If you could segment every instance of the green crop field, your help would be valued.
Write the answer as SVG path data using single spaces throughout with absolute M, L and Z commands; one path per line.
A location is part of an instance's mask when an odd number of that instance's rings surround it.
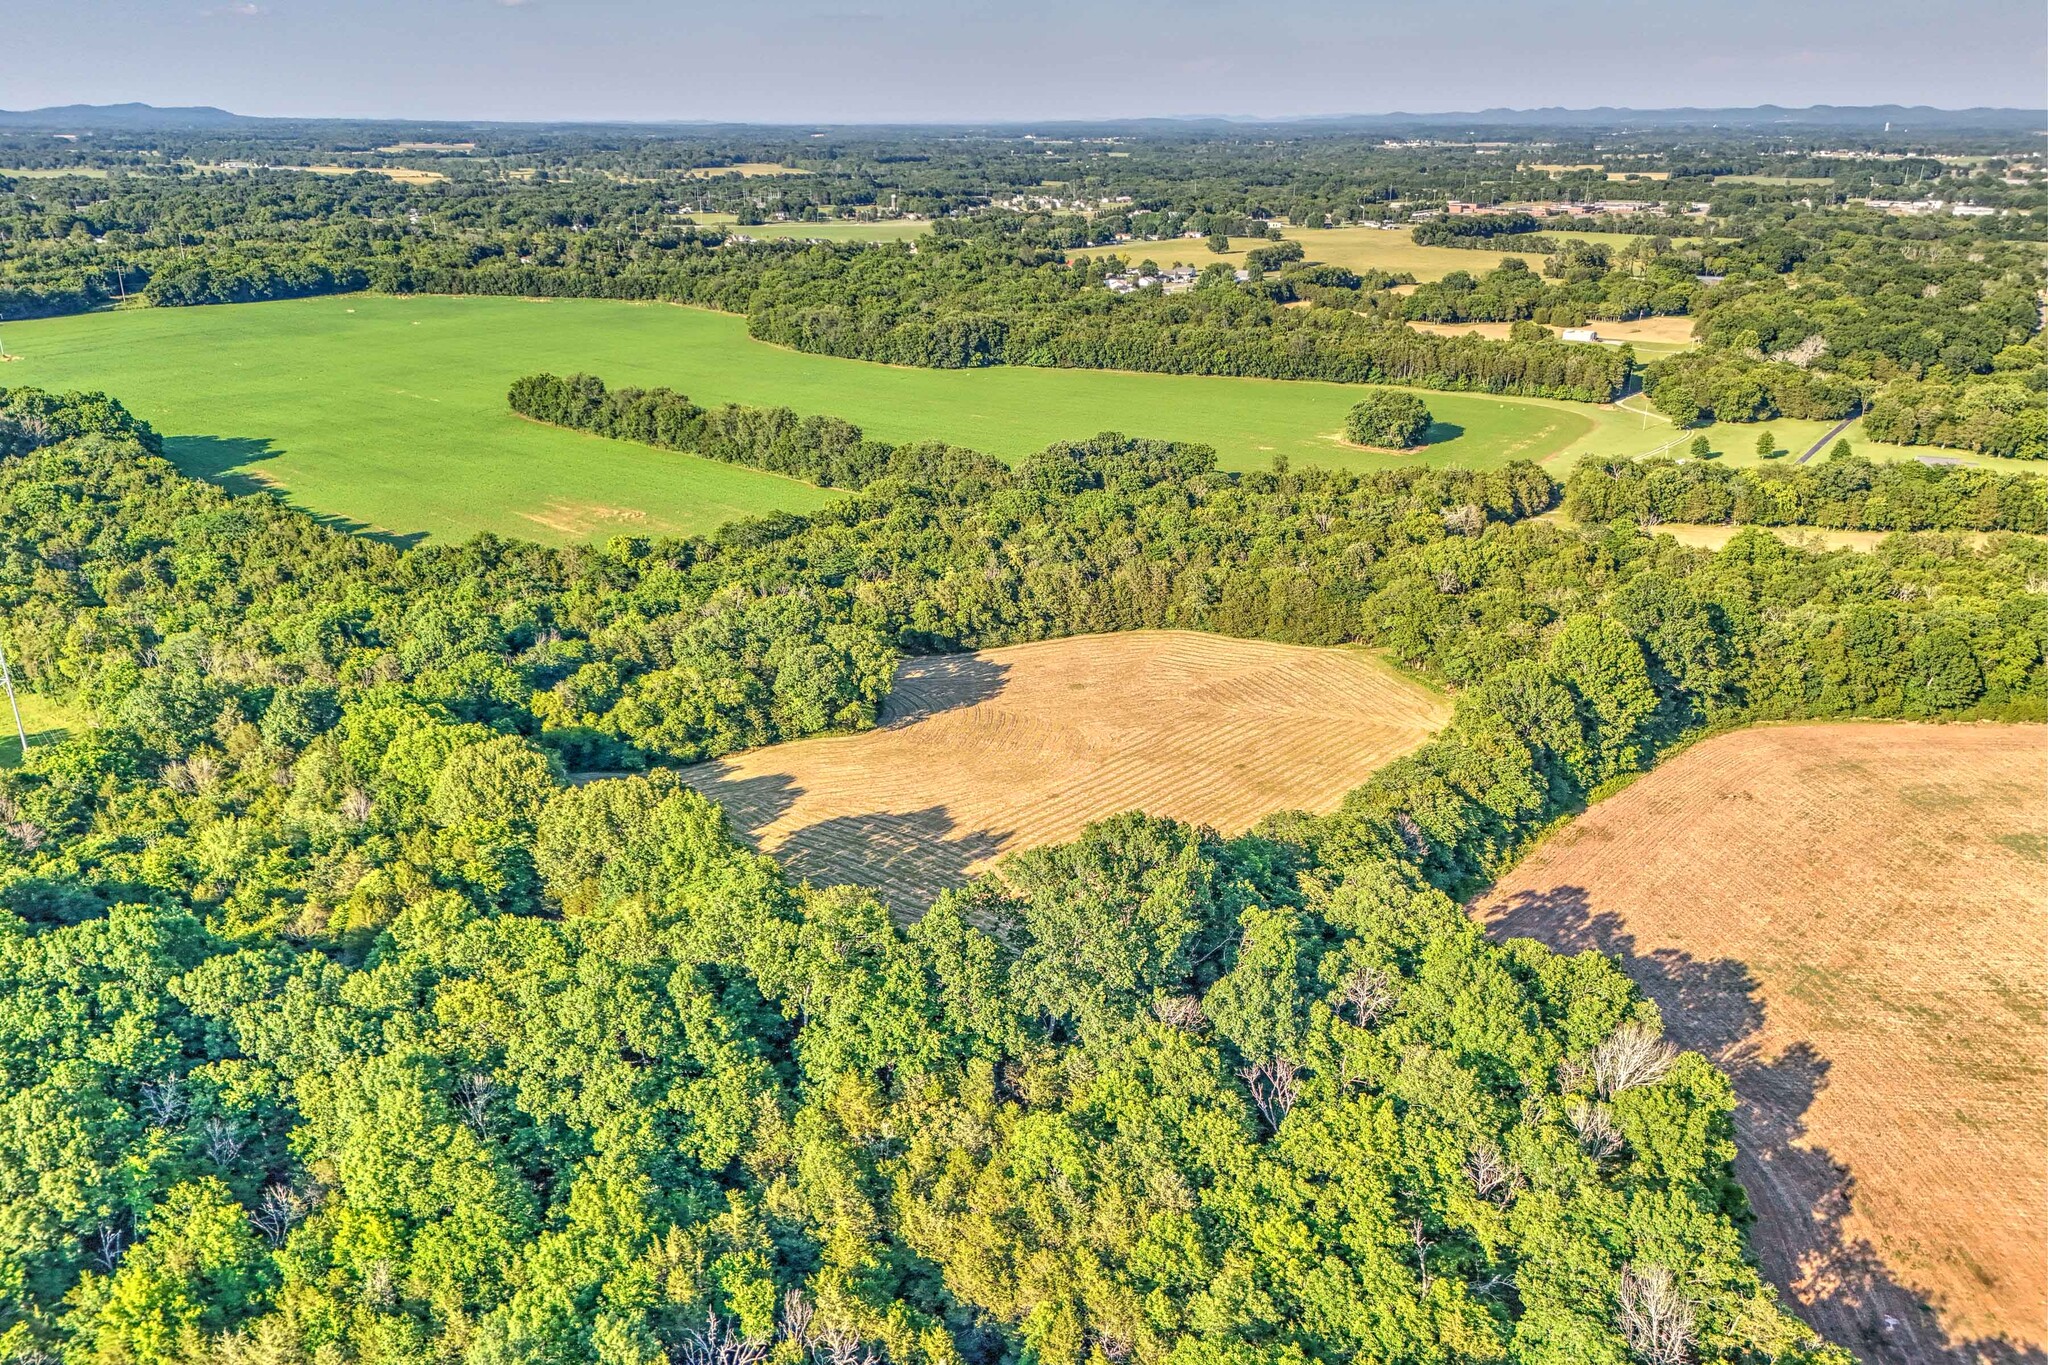
M 119 311 L 6 325 L 0 384 L 108 390 L 158 427 L 181 468 L 237 489 L 274 488 L 295 505 L 355 528 L 399 536 L 463 537 L 484 530 L 560 543 L 628 533 L 700 533 L 741 515 L 814 509 L 833 495 L 779 476 L 529 423 L 510 414 L 503 395 L 512 378 L 537 370 L 595 372 L 614 384 L 671 385 L 701 402 L 772 404 L 848 417 L 882 440 L 943 439 L 1015 459 L 1053 441 L 1109 431 L 1212 443 L 1228 469 L 1260 468 L 1278 454 L 1302 464 L 1371 469 L 1413 462 L 1487 467 L 1518 458 L 1546 460 L 1561 472 L 1578 453 L 1639 453 L 1674 440 L 1669 422 L 1643 413 L 1547 400 L 1425 393 L 1437 422 L 1431 446 L 1413 456 L 1360 450 L 1340 441 L 1341 420 L 1362 389 L 1334 384 L 1006 367 L 971 371 L 927 371 L 803 354 L 751 340 L 740 317 L 657 304 L 357 295 L 254 305 Z M 1732 428 L 1731 452 L 1753 448 L 1754 429 Z
M 275 486 L 295 504 L 377 532 L 460 537 L 482 529 L 564 542 L 626 532 L 699 532 L 741 515 L 816 507 L 829 495 L 777 476 L 534 425 L 510 415 L 503 396 L 511 379 L 533 370 L 591 371 L 616 384 L 669 384 L 704 402 L 733 401 L 844 415 L 883 439 L 940 438 L 1015 458 L 1053 441 L 1109 430 L 1214 443 L 1228 467 L 1252 468 L 1283 452 L 1295 461 L 1368 468 L 1409 461 L 1486 465 L 1586 448 L 1633 450 L 1662 436 L 1637 417 L 1572 403 L 1430 394 L 1439 443 L 1412 457 L 1347 448 L 1336 436 L 1358 388 L 1328 384 L 1017 368 L 964 371 L 915 370 L 801 354 L 753 341 L 738 317 L 663 305 L 361 295 L 253 305 L 120 311 L 7 325 L 3 340 L 19 358 L 0 370 L 0 384 L 109 390 L 160 428 L 181 468 L 238 487 Z

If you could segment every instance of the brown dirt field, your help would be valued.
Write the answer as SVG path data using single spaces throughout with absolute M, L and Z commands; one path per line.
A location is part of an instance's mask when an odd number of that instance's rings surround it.
M 1831 724 L 1761 728 L 1708 740 L 1590 810 L 1534 854 L 1474 907 L 1495 933 L 1613 954 L 1661 1007 L 1672 1038 L 1715 1059 L 1735 1079 L 1740 1176 L 1758 1213 L 1752 1239 L 1766 1272 L 1812 1325 L 1871 1363 L 2018 1362 L 2048 1359 L 2048 1021 L 2048 726 Z
M 1005 852 L 1069 840 L 1090 822 L 1136 808 L 1236 833 L 1279 809 L 1331 810 L 1376 768 L 1419 745 L 1449 717 L 1445 700 L 1360 651 L 1293 647 L 1189 632 L 1149 631 L 1036 643 L 903 663 L 877 729 L 863 734 L 807 739 L 683 769 L 682 778 L 724 805 L 736 828 L 798 876 L 817 884 L 855 883 L 875 888 L 899 915 L 914 916 L 939 892 L 985 870 Z
M 1594 320 L 1588 323 L 1602 339 L 1639 344 L 1688 347 L 1693 344 L 1692 329 L 1696 320 L 1689 316 L 1656 316 L 1632 321 Z M 1474 332 L 1491 339 L 1506 339 L 1513 324 L 1476 322 L 1456 323 L 1411 322 L 1410 326 L 1417 330 L 1439 335 L 1457 335 Z

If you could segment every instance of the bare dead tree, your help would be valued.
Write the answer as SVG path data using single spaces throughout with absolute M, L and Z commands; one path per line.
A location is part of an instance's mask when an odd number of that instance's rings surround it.
M 1410 854 L 1418 858 L 1428 858 L 1432 852 L 1432 846 L 1417 822 L 1407 812 L 1399 812 L 1393 817 L 1396 830 Z
M 181 1116 L 186 1106 L 181 1081 L 175 1076 L 167 1076 L 160 1081 L 143 1083 L 138 1087 L 142 1106 L 153 1126 L 160 1128 L 167 1127 Z
M 94 1260 L 105 1271 L 111 1274 L 118 1264 L 128 1241 L 128 1233 L 115 1222 L 102 1222 L 98 1226 L 91 1240 L 90 1249 Z
M 1386 972 L 1379 968 L 1367 966 L 1357 969 L 1345 980 L 1341 995 L 1342 1004 L 1351 1010 L 1354 1023 L 1361 1027 L 1368 1027 L 1384 1016 L 1396 1002 L 1391 980 Z
M 213 786 L 219 777 L 220 766 L 215 757 L 205 752 L 198 752 L 184 760 L 184 767 L 188 777 L 196 790 L 203 791 Z
M 785 1293 L 779 1324 L 781 1336 L 795 1345 L 800 1352 L 807 1352 L 812 1340 L 811 1334 L 815 1313 L 814 1307 L 798 1287 L 792 1286 Z
M 1487 1297 L 1508 1292 L 1515 1288 L 1515 1276 L 1510 1272 L 1499 1272 L 1490 1274 L 1471 1283 L 1470 1292 L 1474 1297 Z
M 1464 1169 L 1480 1197 L 1491 1200 L 1505 1208 L 1525 1188 L 1526 1180 L 1521 1170 L 1490 1143 L 1482 1142 L 1475 1145 L 1467 1158 Z
M 304 1217 L 309 1207 L 309 1201 L 285 1182 L 274 1182 L 266 1187 L 256 1209 L 250 1213 L 251 1221 L 264 1236 L 273 1249 L 282 1247 L 291 1228 Z
M 489 1119 L 490 1104 L 497 1092 L 496 1084 L 484 1073 L 472 1073 L 456 1085 L 453 1097 L 470 1127 L 481 1136 L 486 1130 Z
M 1420 1295 L 1426 1298 L 1433 1284 L 1434 1276 L 1427 1268 L 1427 1252 L 1433 1244 L 1427 1237 L 1424 1221 L 1418 1217 L 1411 1221 L 1411 1238 L 1417 1263 Z
M 1240 1070 L 1239 1075 L 1246 1082 L 1255 1104 L 1271 1129 L 1276 1131 L 1299 1097 L 1299 1069 L 1291 1060 L 1277 1057 Z
M 238 1159 L 246 1144 L 246 1139 L 231 1121 L 216 1116 L 207 1119 L 204 1128 L 207 1156 L 217 1168 L 224 1170 Z
M 879 1357 L 872 1349 L 863 1347 L 858 1335 L 845 1328 L 836 1327 L 821 1335 L 814 1349 L 814 1358 L 822 1359 L 829 1365 L 879 1365 Z
M 1204 1028 L 1207 1022 L 1202 1010 L 1199 998 L 1192 996 L 1161 997 L 1153 1002 L 1152 1009 L 1155 1017 L 1162 1023 L 1185 1032 L 1194 1033 Z
M 1587 1064 L 1571 1058 L 1566 1058 L 1558 1064 L 1558 1085 L 1561 1092 L 1568 1093 L 1576 1089 L 1584 1083 L 1590 1073 Z
M 380 1259 L 371 1265 L 365 1277 L 361 1292 L 363 1302 L 371 1308 L 387 1308 L 397 1300 L 391 1266 L 388 1260 Z
M 1627 1090 L 1654 1083 L 1668 1073 L 1677 1055 L 1675 1046 L 1645 1025 L 1631 1022 L 1624 1025 L 1609 1038 L 1594 1048 L 1591 1057 L 1592 1070 L 1597 1090 L 1603 1098 L 1610 1098 Z
M 366 822 L 371 812 L 372 802 L 367 793 L 359 789 L 351 788 L 343 795 L 340 805 L 340 814 L 352 824 L 360 825 Z
M 741 1336 L 734 1325 L 724 1323 L 714 1312 L 707 1314 L 705 1327 L 687 1334 L 679 1341 L 673 1355 L 679 1365 L 756 1365 L 766 1357 L 769 1347 L 768 1342 L 750 1341 Z
M 1618 1298 L 1618 1315 L 1624 1338 L 1637 1357 L 1648 1365 L 1684 1365 L 1695 1342 L 1695 1309 L 1683 1294 L 1670 1270 L 1660 1266 L 1629 1267 L 1622 1272 Z
M 1613 1120 L 1611 1112 L 1605 1105 L 1579 1098 L 1567 1107 L 1566 1118 L 1574 1130 L 1582 1149 L 1597 1161 L 1612 1157 L 1621 1149 L 1623 1139 Z
M 1464 536 L 1475 536 L 1483 532 L 1486 524 L 1485 514 L 1476 504 L 1466 503 L 1446 510 L 1442 513 L 1442 521 L 1447 531 Z

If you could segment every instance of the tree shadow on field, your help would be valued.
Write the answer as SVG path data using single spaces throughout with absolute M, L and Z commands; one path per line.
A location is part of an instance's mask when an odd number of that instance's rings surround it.
M 898 668 L 877 722 L 882 729 L 910 725 L 947 711 L 966 708 L 994 698 L 1002 692 L 1011 666 L 973 654 L 961 654 L 908 658 Z
M 1736 1096 L 1737 1173 L 1757 1214 L 1749 1243 L 1789 1307 L 1825 1336 L 1872 1365 L 2048 1365 L 2048 1353 L 2007 1339 L 1952 1339 L 1920 1292 L 1895 1277 L 1871 1243 L 1844 1230 L 1856 1195 L 1853 1175 L 1823 1148 L 1808 1142 L 1806 1116 L 1827 1081 L 1830 1062 L 1803 1040 L 1767 1060 L 1758 1043 L 1767 1009 L 1748 965 L 1730 958 L 1703 960 L 1675 948 L 1640 952 L 1618 913 L 1596 910 L 1585 888 L 1566 885 L 1520 893 L 1485 917 L 1493 938 L 1529 937 L 1562 952 L 1596 951 L 1612 957 L 1660 1009 L 1670 1038 L 1705 1055 L 1731 1076 Z
M 879 812 L 835 817 L 795 831 L 774 852 L 790 873 L 818 885 L 852 883 L 873 890 L 900 923 L 917 920 L 941 892 L 968 882 L 972 867 L 1001 853 L 1010 831 L 979 830 L 956 833 L 957 824 L 943 805 L 910 812 Z
M 676 776 L 723 809 L 734 833 L 757 845 L 759 833 L 784 815 L 804 792 L 789 773 L 767 773 L 749 777 L 738 777 L 731 762 L 720 759 L 679 768 Z
M 1434 419 L 1429 425 L 1422 444 L 1424 448 L 1441 444 L 1461 438 L 1466 434 L 1466 429 L 1458 424 Z
M 331 529 L 406 549 L 425 540 L 425 532 L 396 532 L 354 519 L 315 509 L 293 501 L 287 489 L 249 468 L 284 454 L 271 439 L 204 435 L 185 435 L 164 438 L 165 456 L 185 475 L 209 482 L 236 496 L 266 496 Z

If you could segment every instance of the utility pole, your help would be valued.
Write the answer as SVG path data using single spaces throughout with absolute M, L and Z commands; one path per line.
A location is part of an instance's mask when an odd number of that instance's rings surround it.
M 20 757 L 22 761 L 27 761 L 29 742 L 22 719 L 4 649 L 4 643 L 0 643 L 0 685 L 4 688 L 16 728 L 20 743 Z

